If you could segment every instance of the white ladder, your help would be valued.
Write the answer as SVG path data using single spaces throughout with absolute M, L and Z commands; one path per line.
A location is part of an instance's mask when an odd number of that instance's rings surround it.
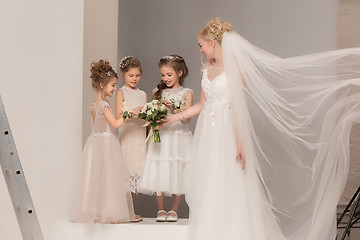
M 33 204 L 20 161 L 11 131 L 2 100 L 0 95 L 0 163 L 11 199 L 22 235 L 24 240 L 44 240 L 43 236 Z

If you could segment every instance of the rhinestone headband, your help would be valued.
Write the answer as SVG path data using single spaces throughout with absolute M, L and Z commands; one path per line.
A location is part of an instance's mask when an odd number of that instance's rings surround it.
M 120 69 L 122 69 L 126 68 L 126 67 L 128 63 L 125 61 L 129 58 L 134 56 L 130 55 L 129 55 L 124 57 L 123 57 L 120 62 L 119 65 Z
M 168 59 L 172 61 L 176 60 L 181 61 L 182 59 L 182 58 L 176 55 L 168 55 L 161 58 L 164 59 Z

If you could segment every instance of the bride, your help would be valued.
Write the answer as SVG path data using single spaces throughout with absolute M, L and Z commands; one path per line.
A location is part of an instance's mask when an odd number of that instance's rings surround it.
M 167 117 L 163 126 L 200 114 L 195 129 L 192 159 L 188 180 L 187 201 L 190 207 L 189 238 L 195 240 L 201 239 L 214 240 L 222 239 L 261 240 L 279 240 L 283 239 L 300 240 L 320 240 L 335 239 L 336 231 L 336 206 L 346 181 L 349 163 L 349 135 L 352 124 L 360 120 L 360 49 L 345 49 L 285 59 L 272 55 L 254 46 L 239 35 L 231 30 L 231 25 L 218 18 L 209 21 L 199 32 L 198 39 L 199 50 L 208 60 L 203 66 L 201 84 L 202 88 L 200 102 L 181 113 Z

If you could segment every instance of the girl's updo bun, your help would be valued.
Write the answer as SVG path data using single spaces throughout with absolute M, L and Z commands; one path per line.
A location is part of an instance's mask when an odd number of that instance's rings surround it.
M 92 86 L 93 88 L 98 89 L 100 88 L 100 84 L 103 83 L 105 85 L 109 82 L 112 77 L 118 78 L 116 73 L 111 66 L 108 61 L 100 59 L 98 62 L 94 61 L 91 64 L 91 72 Z
M 199 35 L 201 37 L 207 40 L 216 40 L 220 42 L 221 43 L 223 36 L 224 33 L 227 32 L 231 31 L 232 27 L 231 24 L 225 21 L 218 17 L 217 18 L 209 20 L 207 24 L 200 30 Z

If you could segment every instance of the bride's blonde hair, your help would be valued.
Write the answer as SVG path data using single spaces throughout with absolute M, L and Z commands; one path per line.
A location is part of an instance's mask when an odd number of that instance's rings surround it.
M 201 29 L 198 35 L 200 37 L 206 40 L 215 40 L 219 41 L 220 44 L 221 42 L 223 37 L 223 33 L 231 31 L 232 27 L 231 24 L 225 21 L 218 17 L 217 18 L 209 20 L 205 26 Z

